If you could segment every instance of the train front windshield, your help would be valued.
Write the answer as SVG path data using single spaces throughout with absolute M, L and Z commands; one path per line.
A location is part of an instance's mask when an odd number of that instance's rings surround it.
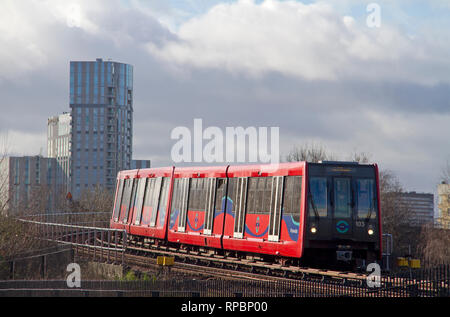
M 376 249 L 379 236 L 378 216 L 378 206 L 376 174 L 376 169 L 374 165 L 369 165 L 329 163 L 310 163 L 308 169 L 308 186 L 307 190 L 308 204 L 308 216 L 307 233 L 310 247 L 325 248 L 330 248 L 333 244 L 342 246 L 343 245 L 352 250 L 356 248 L 364 249 L 364 251 Z

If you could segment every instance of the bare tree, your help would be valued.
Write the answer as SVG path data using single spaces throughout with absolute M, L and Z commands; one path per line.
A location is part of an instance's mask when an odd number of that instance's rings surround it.
M 11 217 L 0 216 L 0 256 L 5 258 L 12 257 L 25 251 L 30 250 L 41 245 L 40 239 L 37 239 L 38 236 L 37 229 L 34 227 L 21 222 Z
M 383 230 L 389 232 L 395 232 L 397 227 L 406 223 L 407 221 L 407 216 L 405 211 L 400 203 L 400 197 L 403 191 L 403 189 L 397 177 L 393 172 L 388 170 L 384 170 L 379 172 L 380 190 L 380 195 L 383 224 Z
M 0 262 L 5 261 L 3 266 L 0 267 L 0 276 L 6 279 L 9 275 L 9 267 L 7 263 L 10 261 L 14 261 L 18 258 L 25 252 L 38 249 L 48 245 L 48 242 L 39 239 L 39 233 L 36 227 L 22 222 L 13 217 L 9 216 L 11 214 L 15 214 L 16 210 L 13 208 L 16 208 L 22 212 L 26 212 L 37 208 L 39 203 L 46 195 L 37 192 L 31 195 L 33 198 L 27 200 L 29 201 L 22 200 L 18 202 L 18 206 L 8 206 L 8 215 L 6 213 L 0 213 Z
M 83 191 L 78 202 L 79 204 L 79 210 L 77 211 L 104 212 L 111 211 L 113 206 L 113 200 L 114 196 L 111 191 L 103 187 L 99 186 L 96 186 L 92 189 Z
M 380 186 L 380 193 L 382 228 L 383 232 L 392 234 L 394 245 L 393 256 L 395 257 L 408 255 L 416 252 L 420 239 L 420 227 L 415 227 L 410 224 L 411 207 L 402 200 L 402 195 L 404 191 L 402 186 L 396 175 L 391 171 L 387 170 L 383 170 L 379 172 Z
M 8 136 L 3 134 L 0 138 L 0 215 L 5 214 L 10 200 L 9 193 L 9 177 L 8 154 Z
M 450 229 L 450 170 L 450 161 L 447 160 L 446 165 L 442 168 L 441 173 L 441 183 L 438 187 L 438 207 L 440 211 L 440 215 L 438 221 L 443 228 Z
M 450 263 L 450 230 L 446 229 L 435 228 L 431 225 L 423 226 L 420 236 L 419 250 L 421 253 L 423 259 L 427 262 L 432 264 L 445 263 Z
M 51 187 L 48 185 L 35 185 L 31 188 L 29 197 L 24 205 L 23 210 L 22 208 L 24 214 L 44 214 L 48 212 L 50 208 L 50 203 L 49 198 L 53 195 Z
M 446 164 L 442 169 L 440 179 L 441 177 L 441 182 L 443 182 L 447 184 L 450 184 L 450 162 L 448 159 L 446 163 Z
M 348 158 L 350 161 L 357 162 L 362 164 L 366 164 L 370 162 L 372 157 L 371 153 L 365 152 L 359 152 L 356 150 L 354 150 L 350 155 Z
M 317 162 L 327 160 L 335 160 L 336 158 L 334 154 L 328 152 L 323 145 L 312 142 L 310 144 L 309 142 L 299 146 L 294 146 L 290 152 L 286 156 L 286 161 L 288 162 L 305 161 L 317 163 Z

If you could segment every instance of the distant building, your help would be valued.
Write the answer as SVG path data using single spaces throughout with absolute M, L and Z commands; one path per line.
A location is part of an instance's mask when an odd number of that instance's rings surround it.
M 30 211 L 36 213 L 54 210 L 56 199 L 58 194 L 56 186 L 56 172 L 58 168 L 57 162 L 55 158 L 47 158 L 40 156 L 29 156 L 15 157 L 11 156 L 3 159 L 0 165 L 0 174 L 2 177 L 4 187 L 1 194 L 0 200 L 4 205 L 6 202 L 6 209 L 14 213 Z
M 70 103 L 72 122 L 71 138 L 72 142 L 71 151 L 71 186 L 74 199 L 78 198 L 82 191 L 94 186 L 101 186 L 113 191 L 118 170 L 130 169 L 132 162 L 133 112 L 133 66 L 126 64 L 98 59 L 94 61 L 70 61 Z
M 151 166 L 151 161 L 149 160 L 132 160 L 132 162 L 130 168 L 131 169 L 139 169 L 150 168 Z
M 450 228 L 450 184 L 443 182 L 443 183 L 438 185 L 438 202 L 439 216 L 437 220 L 440 225 L 446 228 Z
M 408 218 L 410 225 L 415 226 L 420 226 L 425 224 L 434 223 L 434 194 L 425 193 L 407 192 L 401 194 L 400 199 L 400 205 L 408 209 L 409 214 Z
M 47 145 L 47 156 L 50 158 L 55 158 L 57 162 L 58 167 L 56 171 L 56 184 L 62 188 L 60 189 L 66 192 L 70 192 L 71 176 L 71 117 L 70 113 L 63 113 L 63 114 L 51 117 L 48 120 Z

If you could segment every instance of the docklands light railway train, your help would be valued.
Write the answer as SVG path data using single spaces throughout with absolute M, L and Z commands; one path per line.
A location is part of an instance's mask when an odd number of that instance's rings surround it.
M 352 162 L 327 162 L 318 163 L 300 162 L 254 165 L 232 165 L 212 167 L 165 167 L 122 171 L 118 173 L 113 211 L 110 226 L 114 228 L 125 229 L 131 238 L 157 244 L 163 244 L 185 249 L 209 249 L 222 254 L 243 257 L 258 257 L 267 261 L 287 261 L 295 265 L 311 264 L 324 266 L 341 264 L 361 266 L 381 259 L 381 222 L 378 168 L 376 164 L 360 164 Z

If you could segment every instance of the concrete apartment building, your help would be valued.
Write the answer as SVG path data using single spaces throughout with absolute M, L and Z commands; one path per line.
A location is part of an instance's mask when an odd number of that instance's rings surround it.
M 438 203 L 439 215 L 438 222 L 442 227 L 450 229 L 450 184 L 445 183 L 447 182 L 442 182 L 442 183 L 438 185 Z
M 63 113 L 63 114 L 51 117 L 48 120 L 47 129 L 47 157 L 56 159 L 58 167 L 55 174 L 57 186 L 60 186 L 62 191 L 68 192 L 70 191 L 71 175 L 71 117 L 70 113 Z
M 7 156 L 0 161 L 0 178 L 1 182 L 0 189 L 0 205 L 4 207 L 3 210 L 8 210 L 12 213 L 34 212 L 37 213 L 54 209 L 59 195 L 56 179 L 58 171 L 58 165 L 55 158 L 48 158 L 40 156 Z
M 434 220 L 434 194 L 425 193 L 407 192 L 401 194 L 400 202 L 403 206 L 407 208 L 409 212 L 408 218 L 410 225 L 415 226 L 419 226 L 430 223 L 433 224 Z
M 132 162 L 130 168 L 131 169 L 140 169 L 149 168 L 151 167 L 151 163 L 150 160 L 132 160 Z

